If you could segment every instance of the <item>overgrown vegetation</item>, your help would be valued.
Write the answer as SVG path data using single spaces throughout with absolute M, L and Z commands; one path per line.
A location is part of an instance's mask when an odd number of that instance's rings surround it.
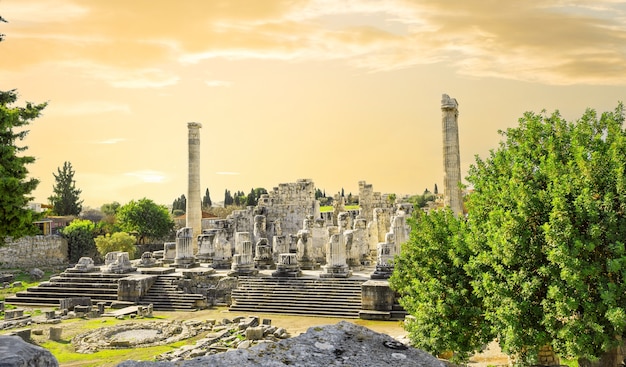
M 560 355 L 576 357 L 583 363 L 600 358 L 599 366 L 616 366 L 614 357 L 622 345 L 622 337 L 626 331 L 626 215 L 626 132 L 624 128 L 624 109 L 621 102 L 615 110 L 598 115 L 590 109 L 576 122 L 565 121 L 558 112 L 551 114 L 526 113 L 519 121 L 519 126 L 500 132 L 504 139 L 486 160 L 478 158 L 470 168 L 467 180 L 474 189 L 466 201 L 467 217 L 443 220 L 441 212 L 416 217 L 411 239 L 398 259 L 391 285 L 402 295 L 402 302 L 416 318 L 411 335 L 431 336 L 412 340 L 417 344 L 434 351 L 449 349 L 461 354 L 468 353 L 488 328 L 498 339 L 503 351 L 524 362 L 532 361 L 540 347 L 551 344 Z

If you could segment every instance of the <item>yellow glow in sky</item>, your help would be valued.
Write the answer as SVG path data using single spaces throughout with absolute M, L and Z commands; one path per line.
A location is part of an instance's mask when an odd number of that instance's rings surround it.
M 309 177 L 330 196 L 342 189 L 357 194 L 359 180 L 365 180 L 383 193 L 412 194 L 442 183 L 441 93 L 459 100 L 459 123 L 463 177 L 477 154 L 483 156 L 500 141 L 496 130 L 516 125 L 524 111 L 559 110 L 568 120 L 578 118 L 587 107 L 600 111 L 613 110 L 626 93 L 626 4 L 610 0 L 578 1 L 534 0 L 493 3 L 480 0 L 447 1 L 311 0 L 217 1 L 91 0 L 0 0 L 0 15 L 9 22 L 0 24 L 6 40 L 0 44 L 0 90 L 17 89 L 23 101 L 50 102 L 42 117 L 31 123 L 26 152 L 38 159 L 29 168 L 31 175 L 42 180 L 34 194 L 37 202 L 46 202 L 54 184 L 53 171 L 71 161 L 84 205 L 94 207 L 114 201 L 124 203 L 145 197 L 167 205 L 187 191 L 187 122 L 201 122 L 201 188 L 209 188 L 213 202 L 223 200 L 224 190 L 249 192 L 253 187 L 271 187 Z

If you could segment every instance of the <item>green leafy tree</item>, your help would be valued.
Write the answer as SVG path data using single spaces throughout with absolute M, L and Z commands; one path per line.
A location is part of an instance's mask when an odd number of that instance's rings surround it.
M 170 216 L 168 209 L 164 206 L 155 204 L 152 200 L 144 198 L 137 201 L 133 200 L 121 207 L 117 213 L 117 221 L 121 230 L 130 233 L 136 234 L 138 238 L 139 243 L 143 244 L 148 239 L 154 240 L 163 238 L 167 236 L 173 231 L 174 223 Z
M 53 188 L 53 195 L 48 198 L 49 201 L 53 207 L 53 212 L 59 215 L 79 215 L 82 209 L 83 200 L 80 199 L 81 190 L 76 188 L 74 177 L 75 173 L 70 162 L 65 161 L 63 167 L 64 168 L 57 168 L 57 173 L 53 175 L 55 179 L 55 184 Z
M 408 221 L 411 227 L 410 238 L 402 247 L 400 254 L 396 257 L 393 275 L 389 280 L 391 287 L 401 296 L 399 302 L 407 312 L 413 316 L 405 321 L 405 326 L 414 345 L 436 355 L 449 351 L 454 352 L 453 361 L 466 362 L 473 353 L 495 337 L 484 317 L 481 300 L 473 291 L 471 276 L 464 269 L 471 255 L 467 240 L 467 224 L 464 218 L 456 218 L 450 209 L 433 211 L 429 215 L 418 209 Z
M 95 244 L 99 253 L 102 258 L 105 258 L 107 253 L 117 251 L 128 252 L 130 259 L 134 259 L 137 249 L 136 247 L 137 239 L 133 236 L 125 232 L 117 232 L 112 234 L 101 235 L 95 238 Z
M 492 150 L 486 160 L 476 157 L 476 163 L 471 166 L 467 180 L 474 189 L 467 204 L 472 234 L 471 249 L 474 254 L 467 267 L 474 279 L 473 285 L 477 295 L 483 299 L 486 318 L 499 333 L 499 340 L 504 352 L 524 357 L 525 353 L 531 354 L 544 344 L 552 344 L 561 354 L 579 357 L 582 365 L 601 356 L 601 366 L 617 366 L 614 356 L 626 329 L 626 253 L 624 246 L 626 230 L 626 134 L 623 128 L 624 112 L 621 102 L 615 111 L 602 114 L 599 119 L 595 111 L 589 110 L 576 122 L 566 122 L 557 111 L 551 115 L 527 113 L 520 119 L 519 126 L 500 133 L 504 138 L 497 150 Z
M 212 202 L 210 196 L 209 189 L 207 188 L 205 192 L 205 194 L 202 200 L 202 207 L 205 208 L 209 208 L 212 206 Z
M 115 201 L 111 203 L 106 203 L 101 206 L 100 211 L 105 215 L 97 224 L 97 232 L 103 234 L 116 232 L 118 230 L 116 226 L 116 215 L 117 211 L 120 207 L 120 203 Z
M 8 236 L 17 238 L 27 235 L 35 234 L 37 230 L 32 221 L 39 219 L 38 215 L 27 207 L 28 203 L 33 199 L 31 193 L 37 187 L 39 180 L 28 177 L 27 165 L 35 161 L 35 157 L 20 155 L 28 148 L 24 146 L 18 146 L 18 142 L 24 140 L 29 131 L 23 128 L 40 116 L 42 110 L 46 107 L 46 103 L 37 105 L 27 102 L 25 107 L 16 107 L 10 106 L 17 101 L 17 94 L 15 90 L 0 91 L 0 219 L 0 238 Z
M 68 240 L 68 255 L 70 263 L 75 263 L 82 257 L 97 257 L 98 253 L 94 240 L 94 231 L 95 227 L 94 223 L 88 220 L 75 219 L 66 227 L 61 230 L 62 236 Z

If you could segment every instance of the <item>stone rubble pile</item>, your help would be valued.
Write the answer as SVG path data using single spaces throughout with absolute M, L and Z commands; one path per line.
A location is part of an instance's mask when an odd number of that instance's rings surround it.
M 160 361 L 167 361 L 176 362 L 189 359 L 206 356 L 237 349 L 245 349 L 263 343 L 270 343 L 285 339 L 290 337 L 289 333 L 283 328 L 270 325 L 272 320 L 263 320 L 263 324 L 260 324 L 260 319 L 254 315 L 247 317 L 236 317 L 231 320 L 226 318 L 218 322 L 214 320 L 208 320 L 205 322 L 197 322 L 197 327 L 204 331 L 210 331 L 207 335 L 192 345 L 187 345 L 170 352 L 159 355 L 155 358 Z
M 190 360 L 149 362 L 129 361 L 122 362 L 118 367 L 199 367 L 203 366 L 220 367 L 272 367 L 285 366 L 298 367 L 333 366 L 338 365 L 349 366 L 372 367 L 388 366 L 401 367 L 445 367 L 446 363 L 421 350 L 406 346 L 391 337 L 345 321 L 336 324 L 309 328 L 307 332 L 298 336 L 271 343 L 260 343 L 248 348 L 240 348 L 222 353 L 195 358 Z

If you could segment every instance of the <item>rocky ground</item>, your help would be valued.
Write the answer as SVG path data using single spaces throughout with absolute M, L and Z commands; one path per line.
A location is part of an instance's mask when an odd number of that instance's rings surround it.
M 308 317 L 274 314 L 253 314 L 261 319 L 269 319 L 274 326 L 284 328 L 292 337 L 305 333 L 309 328 L 324 325 L 335 325 L 343 319 L 318 317 Z M 194 320 L 206 320 L 210 319 L 219 320 L 226 318 L 234 318 L 238 316 L 250 316 L 230 312 L 223 307 L 193 312 L 155 312 L 155 316 L 163 317 L 168 320 L 177 320 L 181 321 Z M 350 319 L 349 322 L 392 337 L 403 342 L 408 343 L 406 332 L 399 321 L 375 321 L 356 319 Z M 470 366 L 480 367 L 493 366 L 505 366 L 508 362 L 507 357 L 501 353 L 496 343 L 492 343 L 487 350 L 474 357 Z M 71 338 L 84 332 L 80 321 L 62 324 L 64 339 Z M 43 335 L 31 335 L 35 342 L 45 342 L 48 337 L 45 332 Z M 37 325 L 31 325 L 31 329 L 36 329 Z M 6 334 L 5 330 L 2 334 Z

